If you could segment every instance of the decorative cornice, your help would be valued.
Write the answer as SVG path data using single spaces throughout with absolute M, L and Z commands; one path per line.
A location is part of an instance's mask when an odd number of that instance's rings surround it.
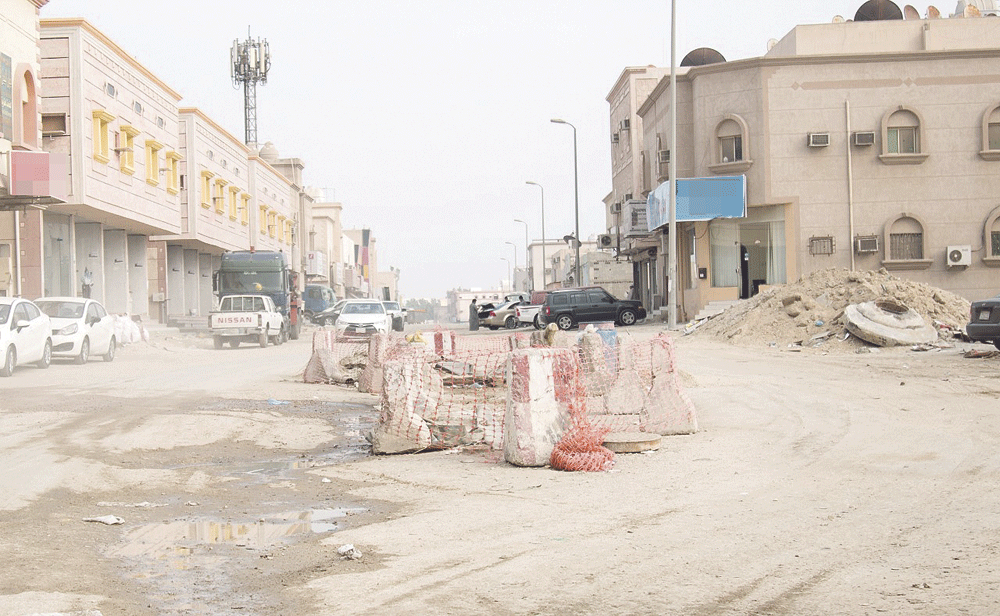
M 178 109 L 179 115 L 193 115 L 200 119 L 222 135 L 230 140 L 234 144 L 244 151 L 249 156 L 251 150 L 248 146 L 238 139 L 208 116 L 198 108 L 194 107 L 182 107 Z

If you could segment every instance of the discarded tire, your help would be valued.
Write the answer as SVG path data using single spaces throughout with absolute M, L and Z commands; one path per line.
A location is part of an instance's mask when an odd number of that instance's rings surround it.
M 925 323 L 922 317 L 907 306 L 891 300 L 879 300 L 847 306 L 844 313 L 845 327 L 850 333 L 867 342 L 881 347 L 927 344 L 937 340 L 937 332 L 933 327 Z

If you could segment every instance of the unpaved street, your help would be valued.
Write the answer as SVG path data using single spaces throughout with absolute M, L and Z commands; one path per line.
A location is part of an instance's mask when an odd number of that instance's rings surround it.
M 696 435 L 665 438 L 660 451 L 618 456 L 613 472 L 589 474 L 511 467 L 494 452 L 475 449 L 378 458 L 366 457 L 363 434 L 373 422 L 375 398 L 340 388 L 298 382 L 311 348 L 307 336 L 279 347 L 212 350 L 210 340 L 156 331 L 152 343 L 126 347 L 114 362 L 22 369 L 0 383 L 0 613 L 203 614 L 815 614 L 1000 614 L 1000 359 L 963 359 L 959 348 L 919 353 L 904 349 L 825 355 L 818 349 L 738 348 L 695 336 L 675 338 L 684 385 L 698 410 L 701 429 Z M 342 560 L 336 548 L 350 542 L 363 552 L 361 560 Z M 121 516 L 121 526 L 81 521 L 104 515 Z M 659 330 L 648 324 L 632 330 L 639 337 Z

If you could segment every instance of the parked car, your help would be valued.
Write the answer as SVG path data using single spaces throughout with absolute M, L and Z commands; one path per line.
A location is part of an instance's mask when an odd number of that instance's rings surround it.
M 331 326 L 335 325 L 337 319 L 343 306 L 350 300 L 346 299 L 341 299 L 333 305 L 322 311 L 317 313 L 313 313 L 310 317 L 313 323 L 322 326 L 327 325 Z
M 382 303 L 390 317 L 391 323 L 391 329 L 394 331 L 403 331 L 407 309 L 400 307 L 399 303 L 395 301 L 383 301 Z
M 304 301 L 304 316 L 311 320 L 313 315 L 325 310 L 337 302 L 336 296 L 331 288 L 327 286 L 314 284 L 307 284 L 303 295 Z
M 966 333 L 971 340 L 982 342 L 991 343 L 1000 350 L 1000 295 L 997 296 L 989 299 L 972 302 L 970 312 L 970 321 L 966 327 Z
M 336 330 L 338 335 L 348 337 L 368 337 L 376 333 L 388 333 L 390 326 L 389 316 L 381 302 L 377 300 L 346 300 L 335 323 Z
M 515 312 L 516 307 L 520 305 L 521 301 L 508 301 L 486 312 L 486 316 L 480 319 L 481 325 L 488 327 L 492 330 L 496 330 L 502 327 L 509 329 L 514 329 L 518 326 L 518 322 Z
M 582 323 L 593 322 L 614 322 L 621 325 L 632 325 L 646 317 L 647 313 L 639 300 L 619 300 L 600 287 L 582 288 L 561 289 L 548 291 L 542 308 L 539 312 L 539 319 L 543 324 L 556 323 L 560 329 L 567 330 Z
M 48 368 L 51 362 L 52 350 L 51 325 L 49 317 L 40 311 L 37 305 L 28 300 L 16 297 L 0 297 L 0 362 L 0 376 L 6 377 L 12 374 L 16 366 L 34 362 L 40 368 Z
M 547 294 L 547 291 L 536 291 L 532 293 L 529 303 L 522 302 L 515 310 L 515 315 L 521 325 L 533 325 L 537 330 L 543 327 L 539 319 L 539 312 Z
M 42 312 L 48 316 L 51 322 L 52 344 L 52 356 L 57 357 L 71 357 L 79 364 L 87 363 L 92 353 L 99 353 L 107 362 L 114 361 L 117 343 L 113 318 L 98 301 L 86 298 L 64 297 L 50 297 L 36 300 L 36 304 Z

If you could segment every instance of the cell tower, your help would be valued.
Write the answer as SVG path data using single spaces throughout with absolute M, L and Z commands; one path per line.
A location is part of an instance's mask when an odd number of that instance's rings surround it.
M 245 110 L 245 144 L 250 145 L 257 145 L 257 126 L 256 87 L 257 81 L 265 85 L 270 64 L 270 56 L 268 43 L 259 37 L 256 41 L 251 38 L 248 28 L 248 38 L 242 42 L 235 40 L 231 52 L 231 76 L 234 87 L 238 87 L 242 82 L 244 90 Z

